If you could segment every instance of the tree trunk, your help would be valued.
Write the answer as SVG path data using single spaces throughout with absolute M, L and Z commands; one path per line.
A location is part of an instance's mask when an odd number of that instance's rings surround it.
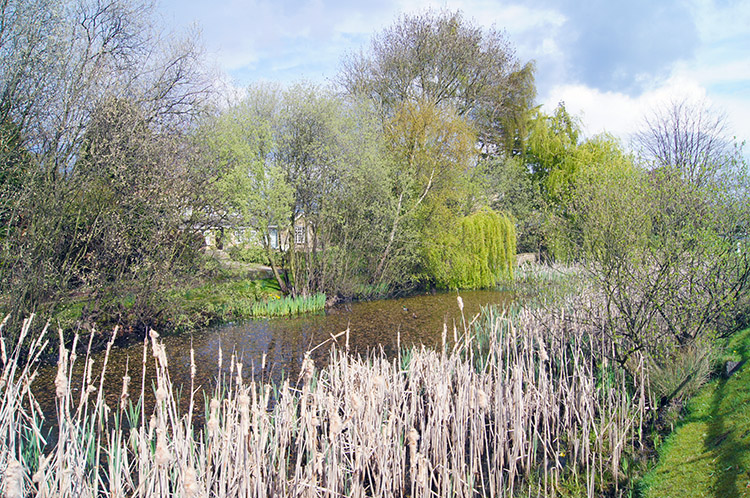
M 270 247 L 268 244 L 264 244 L 266 251 L 267 257 L 269 261 L 274 277 L 279 285 L 281 292 L 286 296 L 289 292 L 288 287 L 285 282 L 275 264 L 274 259 L 272 255 Z

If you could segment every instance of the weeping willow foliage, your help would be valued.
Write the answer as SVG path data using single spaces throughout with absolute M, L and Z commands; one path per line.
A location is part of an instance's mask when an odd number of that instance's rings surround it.
M 460 219 L 453 231 L 433 240 L 426 249 L 427 271 L 438 287 L 453 289 L 473 289 L 494 287 L 500 279 L 511 277 L 516 250 L 516 234 L 514 224 L 506 215 L 490 210 L 483 210 Z

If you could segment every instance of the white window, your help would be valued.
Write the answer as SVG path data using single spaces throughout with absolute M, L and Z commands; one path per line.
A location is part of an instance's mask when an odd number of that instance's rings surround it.
M 295 244 L 301 245 L 300 244 L 305 244 L 305 233 L 304 226 L 296 226 L 294 227 L 295 237 Z
M 278 241 L 278 230 L 275 228 L 269 228 L 269 243 L 270 247 L 274 249 L 278 249 L 279 248 Z

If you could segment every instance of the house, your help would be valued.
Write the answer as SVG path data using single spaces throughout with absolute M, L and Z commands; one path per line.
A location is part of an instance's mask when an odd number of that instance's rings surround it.
M 251 244 L 261 246 L 260 234 L 254 229 L 237 222 L 232 224 L 231 220 L 218 223 L 209 229 L 203 230 L 203 234 L 206 247 L 221 249 L 227 249 L 234 246 Z M 293 230 L 286 228 L 281 229 L 277 226 L 269 226 L 269 244 L 272 249 L 283 251 L 287 250 L 291 241 L 297 249 L 303 250 L 307 249 L 307 242 L 312 239 L 312 229 L 308 226 L 306 230 L 303 216 L 297 215 Z

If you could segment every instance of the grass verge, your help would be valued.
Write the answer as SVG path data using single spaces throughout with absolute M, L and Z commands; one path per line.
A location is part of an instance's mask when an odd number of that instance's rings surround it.
M 750 497 L 750 368 L 744 364 L 739 370 L 728 378 L 723 376 L 714 380 L 707 385 L 688 403 L 686 416 L 660 448 L 657 466 L 642 480 L 642 496 L 655 498 L 682 497 L 686 496 L 719 498 Z M 750 328 L 731 337 L 722 364 L 722 369 L 727 361 L 744 362 L 750 359 Z

